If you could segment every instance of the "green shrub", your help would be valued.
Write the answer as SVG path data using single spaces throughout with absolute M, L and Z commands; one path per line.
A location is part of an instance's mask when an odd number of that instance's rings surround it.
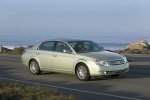
M 23 52 L 25 48 L 23 47 L 17 47 L 19 48 L 14 48 L 14 51 L 13 49 L 12 54 L 19 55 L 21 55 Z
M 45 87 L 35 86 L 23 85 L 16 83 L 12 83 L 0 82 L 0 100 L 75 100 L 75 99 L 72 95 L 68 96 L 64 96 L 57 91 L 53 89 L 50 89 Z

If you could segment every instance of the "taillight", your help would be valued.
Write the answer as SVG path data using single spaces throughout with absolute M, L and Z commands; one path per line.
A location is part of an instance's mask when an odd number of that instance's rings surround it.
M 27 51 L 25 50 L 23 50 L 22 55 Z

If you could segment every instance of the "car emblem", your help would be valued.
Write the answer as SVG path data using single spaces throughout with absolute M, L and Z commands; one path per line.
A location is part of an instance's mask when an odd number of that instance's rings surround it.
M 121 64 L 121 61 L 118 61 L 117 64 Z

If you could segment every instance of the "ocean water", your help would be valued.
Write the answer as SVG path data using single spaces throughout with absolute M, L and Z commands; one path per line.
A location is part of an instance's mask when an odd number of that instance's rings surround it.
M 97 43 L 102 46 L 106 49 L 113 50 L 121 50 L 125 49 L 127 45 L 138 40 L 142 40 L 141 39 L 148 41 L 150 44 L 150 37 L 108 37 L 92 36 L 73 36 L 69 37 L 55 36 L 23 36 L 25 37 L 21 36 L 9 36 L 3 37 L 5 36 L 1 37 L 0 38 L 0 45 L 2 45 L 7 48 L 12 49 L 16 47 L 20 47 L 21 46 L 26 47 L 30 45 L 34 45 L 42 41 L 48 40 L 56 38 L 67 38 L 84 39 L 91 40 Z

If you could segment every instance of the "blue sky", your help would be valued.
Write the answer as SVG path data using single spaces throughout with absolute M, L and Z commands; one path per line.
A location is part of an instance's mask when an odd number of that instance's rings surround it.
M 102 37 L 100 36 L 108 37 L 106 36 L 118 37 L 116 36 L 124 37 L 128 37 L 141 36 L 150 37 L 150 0 L 0 0 L 0 37 L 7 36 L 48 36 L 59 37 L 63 36 L 63 37 L 67 36 L 72 37 L 89 36 L 97 36 Z

